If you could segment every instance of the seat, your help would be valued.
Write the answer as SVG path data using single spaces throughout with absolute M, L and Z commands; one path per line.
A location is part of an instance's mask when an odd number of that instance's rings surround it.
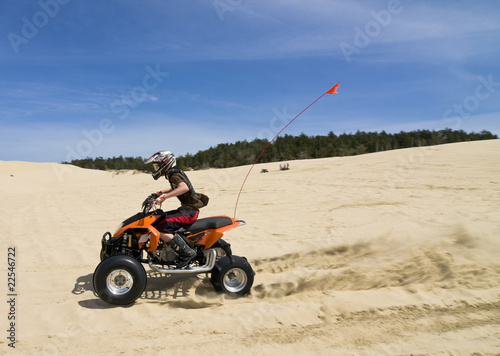
M 194 234 L 207 229 L 214 229 L 232 224 L 233 220 L 229 217 L 225 216 L 219 216 L 217 217 L 213 217 L 198 219 L 187 229 L 190 233 Z

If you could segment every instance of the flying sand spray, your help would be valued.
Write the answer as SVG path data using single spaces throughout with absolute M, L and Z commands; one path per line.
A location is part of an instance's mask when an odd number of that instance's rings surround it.
M 310 107 L 318 101 L 326 94 L 338 94 L 337 90 L 340 82 L 339 82 L 330 89 L 324 93 L 310 104 L 303 110 L 285 125 L 269 142 L 256 159 L 250 168 L 243 182 L 238 195 L 235 206 L 234 215 L 234 219 L 236 219 L 236 215 L 237 207 L 242 190 L 245 183 L 251 171 L 262 155 L 277 137 L 296 119 L 304 112 Z

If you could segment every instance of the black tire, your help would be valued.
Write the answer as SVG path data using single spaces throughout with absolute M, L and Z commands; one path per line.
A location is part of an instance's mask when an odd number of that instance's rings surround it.
M 102 261 L 97 267 L 94 273 L 93 279 L 94 289 L 98 296 L 104 301 L 111 304 L 120 305 L 132 304 L 136 299 L 138 299 L 145 289 L 147 282 L 147 277 L 146 272 L 142 264 L 132 257 L 128 255 L 121 254 L 111 256 Z
M 231 256 L 225 256 L 216 262 L 211 274 L 211 280 L 212 284 L 217 291 L 233 295 L 244 295 L 249 292 L 253 284 L 255 274 L 247 259 L 243 257 L 233 255 Z
M 220 248 L 224 251 L 227 256 L 231 256 L 232 254 L 231 245 L 222 239 L 219 239 L 219 240 L 211 246 L 214 248 Z

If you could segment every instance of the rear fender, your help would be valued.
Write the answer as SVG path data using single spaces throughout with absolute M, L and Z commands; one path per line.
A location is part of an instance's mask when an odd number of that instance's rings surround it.
M 244 225 L 244 221 L 231 219 L 233 222 L 232 224 L 224 226 L 214 229 L 207 229 L 197 233 L 188 235 L 187 238 L 192 242 L 197 245 L 205 245 L 205 250 L 211 248 L 213 244 L 223 237 L 225 233 L 233 229 L 239 225 L 243 223 Z

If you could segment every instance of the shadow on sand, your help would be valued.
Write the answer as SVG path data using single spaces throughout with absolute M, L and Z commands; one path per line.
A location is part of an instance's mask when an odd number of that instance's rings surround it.
M 221 296 L 215 292 L 208 277 L 204 275 L 184 276 L 170 276 L 152 271 L 147 271 L 148 282 L 145 290 L 138 301 L 145 300 L 158 303 L 167 304 L 176 307 L 191 309 L 208 307 L 221 303 Z M 73 288 L 72 293 L 76 295 L 81 295 L 91 292 L 95 298 L 79 301 L 78 303 L 81 307 L 91 309 L 97 309 L 128 308 L 135 304 L 120 306 L 109 304 L 101 300 L 95 292 L 93 285 L 93 273 L 78 277 Z

